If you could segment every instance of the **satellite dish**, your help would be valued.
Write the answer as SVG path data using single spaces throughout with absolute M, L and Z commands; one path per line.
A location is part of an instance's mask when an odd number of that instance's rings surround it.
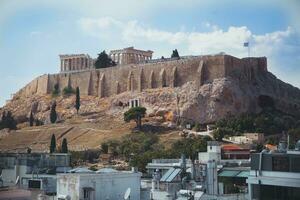
M 125 193 L 124 195 L 124 199 L 127 200 L 131 199 L 130 198 L 131 188 L 128 188 Z

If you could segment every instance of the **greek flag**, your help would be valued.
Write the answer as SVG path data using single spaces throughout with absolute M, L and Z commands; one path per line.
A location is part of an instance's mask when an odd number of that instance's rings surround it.
M 249 42 L 244 42 L 244 47 L 248 47 L 249 46 Z

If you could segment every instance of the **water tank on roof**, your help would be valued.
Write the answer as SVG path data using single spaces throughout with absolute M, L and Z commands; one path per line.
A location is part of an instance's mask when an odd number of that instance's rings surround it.
M 280 141 L 278 145 L 278 152 L 283 153 L 285 153 L 287 150 L 287 145 L 286 141 Z

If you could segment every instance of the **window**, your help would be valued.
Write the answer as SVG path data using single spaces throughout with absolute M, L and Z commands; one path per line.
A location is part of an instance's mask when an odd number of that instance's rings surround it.
M 28 183 L 28 188 L 40 189 L 41 187 L 41 180 L 29 180 Z
M 89 200 L 90 198 L 90 191 L 86 189 L 83 190 L 84 194 L 84 198 L 85 200 Z

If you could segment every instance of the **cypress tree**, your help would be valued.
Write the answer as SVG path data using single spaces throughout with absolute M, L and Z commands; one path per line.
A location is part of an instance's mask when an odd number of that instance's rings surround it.
M 65 137 L 62 142 L 61 149 L 61 153 L 68 153 L 67 139 Z
M 173 50 L 171 57 L 172 58 L 180 58 L 179 54 L 176 48 L 175 50 Z
M 34 120 L 33 114 L 31 110 L 29 120 L 29 125 L 32 126 L 33 126 Z
M 54 153 L 56 150 L 56 139 L 54 134 L 52 134 L 50 146 L 50 153 Z
M 107 52 L 103 51 L 99 54 L 98 53 L 98 57 L 95 63 L 95 67 L 96 69 L 109 67 L 114 66 L 117 64 L 113 61 L 112 60 L 106 53 Z
M 57 119 L 56 107 L 56 103 L 54 102 L 51 107 L 50 115 L 50 119 L 51 123 L 55 123 Z
M 80 108 L 80 91 L 78 86 L 76 89 L 76 98 L 75 107 L 77 111 L 77 115 Z

